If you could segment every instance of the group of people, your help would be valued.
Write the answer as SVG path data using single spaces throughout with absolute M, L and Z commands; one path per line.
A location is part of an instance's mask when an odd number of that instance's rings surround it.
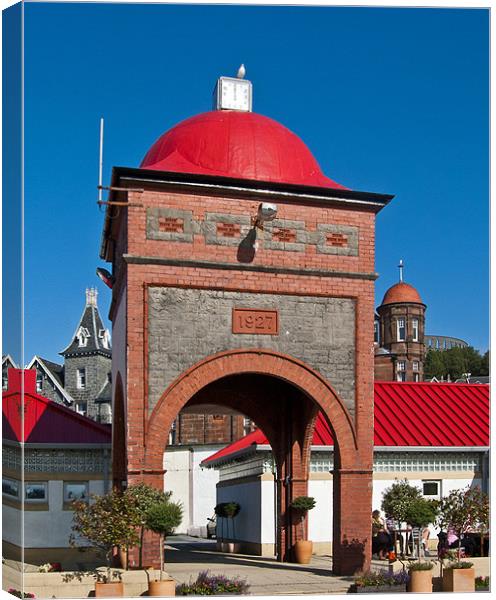
M 380 560 L 387 560 L 391 557 L 391 553 L 396 553 L 394 532 L 400 530 L 399 526 L 392 517 L 387 517 L 386 521 L 381 517 L 379 509 L 372 512 L 372 554 L 376 554 Z M 413 553 L 414 537 L 414 533 L 418 533 L 418 538 L 424 552 L 427 550 L 427 544 L 430 534 L 429 528 L 417 528 L 407 525 L 405 529 L 407 534 L 405 540 L 400 533 L 396 538 L 400 546 L 399 550 L 402 555 L 408 547 Z

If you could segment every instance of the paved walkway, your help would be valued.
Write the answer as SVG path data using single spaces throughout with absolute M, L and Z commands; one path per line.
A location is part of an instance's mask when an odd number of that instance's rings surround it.
M 345 594 L 353 580 L 353 577 L 341 577 L 333 576 L 331 570 L 332 564 L 330 556 L 313 557 L 310 565 L 300 565 L 276 562 L 275 559 L 238 554 L 225 554 L 216 551 L 215 541 L 197 540 L 183 536 L 168 539 L 165 556 L 166 564 L 165 569 L 177 582 L 186 583 L 195 578 L 200 571 L 208 570 L 213 574 L 219 574 L 246 579 L 250 585 L 249 594 L 254 595 L 331 594 Z

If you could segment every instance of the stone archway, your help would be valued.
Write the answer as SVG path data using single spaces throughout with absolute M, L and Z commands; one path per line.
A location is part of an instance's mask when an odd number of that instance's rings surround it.
M 187 370 L 170 385 L 161 397 L 149 418 L 142 468 L 128 475 L 129 483 L 144 481 L 159 488 L 163 487 L 163 454 L 171 425 L 177 414 L 194 396 L 211 383 L 233 376 L 245 374 L 258 374 L 281 380 L 291 385 L 296 391 L 312 401 L 325 415 L 333 432 L 335 443 L 333 534 L 333 569 L 336 574 L 351 574 L 368 566 L 370 559 L 370 511 L 356 510 L 357 503 L 352 500 L 358 497 L 360 506 L 369 506 L 362 501 L 371 495 L 371 470 L 364 469 L 354 424 L 347 409 L 328 381 L 306 364 L 290 356 L 264 349 L 240 349 L 212 355 Z M 282 427 L 279 432 L 271 432 L 276 458 L 280 466 L 278 484 L 282 512 L 293 497 L 306 494 L 307 488 L 309 455 L 314 423 L 317 411 L 308 404 L 301 409 L 293 421 L 297 425 Z M 290 530 L 280 528 L 278 543 L 282 559 L 288 559 L 289 542 L 294 542 L 298 535 L 294 527 Z M 148 562 L 155 561 L 154 547 L 150 544 L 143 549 Z M 288 487 L 283 483 L 289 479 L 292 485 Z

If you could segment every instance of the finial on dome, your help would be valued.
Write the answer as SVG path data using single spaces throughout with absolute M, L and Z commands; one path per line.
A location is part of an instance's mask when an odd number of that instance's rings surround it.
M 241 65 L 238 70 L 237 75 L 236 77 L 240 79 L 244 79 L 246 72 L 246 70 L 244 64 L 241 64 Z
M 404 266 L 403 261 L 401 258 L 398 266 L 399 270 L 399 281 L 402 282 L 403 282 L 403 272 Z

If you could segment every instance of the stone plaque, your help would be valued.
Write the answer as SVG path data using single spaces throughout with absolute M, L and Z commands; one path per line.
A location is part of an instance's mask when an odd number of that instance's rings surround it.
M 278 321 L 278 314 L 277 310 L 262 310 L 243 308 L 233 308 L 232 313 L 232 333 L 237 334 L 250 334 L 277 335 L 279 326 Z

